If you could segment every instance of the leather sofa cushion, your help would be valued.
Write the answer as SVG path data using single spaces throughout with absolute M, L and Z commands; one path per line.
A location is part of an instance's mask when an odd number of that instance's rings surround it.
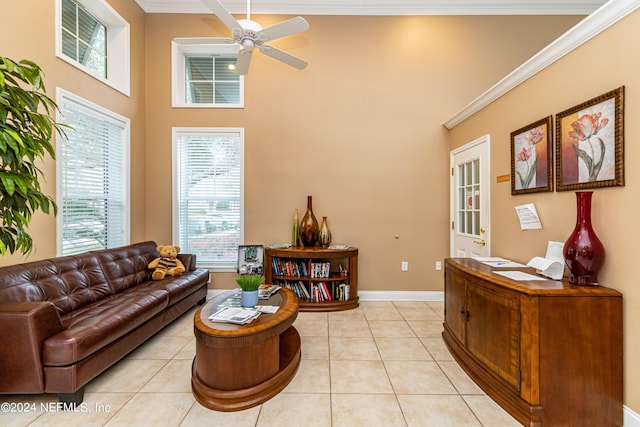
M 88 254 L 69 256 L 40 261 L 31 262 L 2 268 L 0 276 L 0 302 L 43 301 L 49 301 L 53 303 L 61 315 L 71 312 L 113 294 L 112 287 L 108 284 L 95 256 Z
M 150 291 L 144 287 L 136 287 L 108 297 L 63 316 L 62 320 L 65 330 L 45 340 L 43 350 L 43 365 L 48 366 L 66 366 L 77 362 L 91 355 L 126 334 L 164 310 L 168 306 L 169 294 L 166 290 L 158 289 Z
M 150 280 L 151 280 L 151 273 L 147 267 L 150 262 L 159 255 L 154 242 L 149 241 L 134 244 L 119 248 L 109 249 L 91 252 L 98 259 L 106 278 L 112 286 L 114 293 L 117 293 Z
M 169 293 L 169 305 L 172 305 L 193 293 L 194 291 L 202 286 L 203 281 L 208 281 L 208 270 L 200 270 L 172 277 L 168 276 L 159 281 L 149 281 L 137 286 L 138 288 L 155 289 L 163 289 Z

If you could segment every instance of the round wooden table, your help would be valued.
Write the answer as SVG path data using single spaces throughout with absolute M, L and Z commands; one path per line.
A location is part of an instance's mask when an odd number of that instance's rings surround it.
M 292 326 L 298 314 L 298 297 L 290 291 L 282 288 L 268 300 L 261 300 L 260 305 L 276 305 L 280 307 L 275 314 L 262 313 L 256 320 L 246 325 L 240 325 L 210 321 L 208 317 L 224 305 L 229 305 L 237 291 L 233 290 L 219 295 L 199 308 L 194 317 L 194 331 L 196 339 L 196 354 L 192 367 L 192 391 L 197 401 L 208 408 L 220 411 L 237 411 L 259 405 L 279 393 L 291 381 L 299 366 L 301 357 L 300 337 L 296 329 Z

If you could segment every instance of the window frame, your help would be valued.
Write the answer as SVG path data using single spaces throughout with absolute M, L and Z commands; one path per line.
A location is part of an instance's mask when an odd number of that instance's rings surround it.
M 178 137 L 189 136 L 218 136 L 231 133 L 237 133 L 239 137 L 239 145 L 240 157 L 239 161 L 240 175 L 240 204 L 239 245 L 242 245 L 244 241 L 244 208 L 245 204 L 244 199 L 244 128 L 190 127 L 172 127 L 172 158 L 178 159 L 177 146 Z M 179 245 L 180 239 L 179 215 L 181 195 L 179 193 L 179 166 L 177 159 L 172 163 L 172 238 L 174 243 Z M 198 267 L 205 268 L 213 272 L 237 272 L 237 259 L 228 263 L 212 264 L 204 262 L 201 257 L 196 257 Z
M 172 40 L 171 66 L 172 72 L 172 108 L 244 108 L 244 75 L 239 75 L 239 98 L 240 102 L 236 104 L 212 103 L 187 103 L 186 84 L 186 56 L 237 56 L 239 49 L 238 44 L 226 44 L 214 43 L 215 38 L 176 38 Z
M 62 48 L 62 0 L 55 0 L 55 53 L 57 57 L 96 79 L 126 95 L 130 96 L 130 24 L 123 18 L 104 0 L 73 0 L 79 4 L 106 28 L 106 64 L 107 76 L 103 77 L 84 65 L 64 54 Z
M 131 127 L 129 119 L 68 91 L 58 87 L 56 91 L 56 101 L 59 107 L 57 114 L 57 121 L 63 123 L 65 122 L 62 112 L 65 103 L 70 103 L 86 113 L 94 112 L 103 119 L 123 127 L 123 172 L 122 181 L 123 221 L 122 225 L 124 235 L 123 244 L 129 244 L 131 240 L 130 230 L 131 214 L 130 191 L 131 171 Z M 63 189 L 63 155 L 60 145 L 65 143 L 60 136 L 57 140 L 56 175 L 56 202 L 59 210 L 56 220 L 56 250 L 57 256 L 64 256 L 63 251 L 64 236 L 63 229 L 64 210 Z M 74 130 L 67 130 L 68 133 Z

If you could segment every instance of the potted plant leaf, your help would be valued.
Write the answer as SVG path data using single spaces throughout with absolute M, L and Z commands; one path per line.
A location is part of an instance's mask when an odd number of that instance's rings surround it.
M 44 159 L 48 153 L 55 160 L 54 150 L 51 141 L 55 129 L 63 138 L 65 125 L 57 124 L 52 117 L 58 108 L 54 101 L 46 95 L 42 72 L 39 66 L 32 61 L 24 60 L 17 62 L 5 57 L 0 56 L 0 252 L 1 256 L 19 251 L 24 255 L 30 253 L 33 247 L 33 239 L 26 231 L 35 211 L 40 210 L 46 214 L 52 209 L 57 214 L 57 206 L 52 198 L 42 193 L 38 179 L 44 175 L 35 163 Z
M 242 290 L 242 307 L 255 307 L 258 303 L 258 299 L 259 289 L 260 285 L 264 282 L 264 276 L 257 274 L 248 274 L 244 275 L 240 275 L 236 280 L 236 281 Z

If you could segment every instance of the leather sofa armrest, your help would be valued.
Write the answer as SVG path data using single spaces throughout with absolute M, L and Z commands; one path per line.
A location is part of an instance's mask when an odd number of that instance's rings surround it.
M 185 267 L 186 272 L 187 271 L 194 271 L 196 268 L 196 255 L 194 254 L 185 254 L 179 253 L 176 257 L 182 262 Z
M 58 311 L 51 302 L 26 302 L 0 303 L 0 357 L 0 393 L 44 393 L 44 371 L 41 356 L 44 341 L 64 329 Z

